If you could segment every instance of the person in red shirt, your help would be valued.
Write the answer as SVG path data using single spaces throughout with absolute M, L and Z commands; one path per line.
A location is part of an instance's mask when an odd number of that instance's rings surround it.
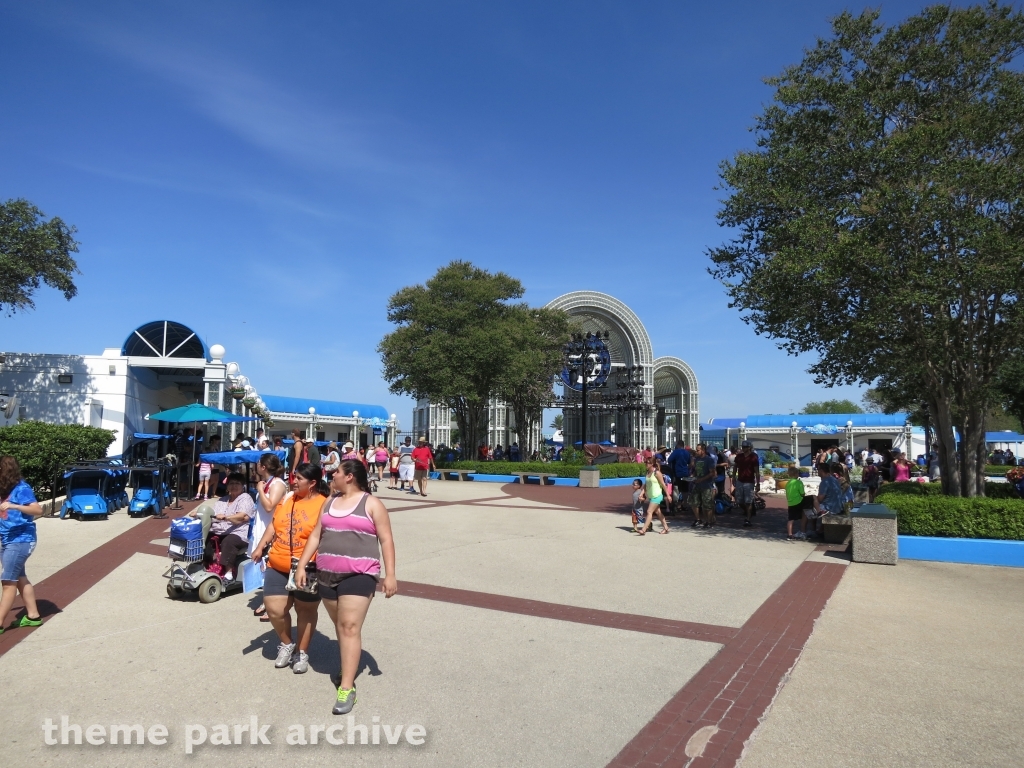
M 421 436 L 419 439 L 417 448 L 413 450 L 412 455 L 414 463 L 414 479 L 418 484 L 421 496 L 426 497 L 425 489 L 429 475 L 429 471 L 435 469 L 434 461 L 434 457 L 425 437 Z
M 734 495 L 744 512 L 745 518 L 744 526 L 748 528 L 751 524 L 755 486 L 760 489 L 760 464 L 758 455 L 752 450 L 752 444 L 748 441 L 743 441 L 741 452 L 736 455 L 733 473 Z

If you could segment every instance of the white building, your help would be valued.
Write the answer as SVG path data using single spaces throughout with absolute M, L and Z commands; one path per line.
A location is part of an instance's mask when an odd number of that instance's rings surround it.
M 171 435 L 181 426 L 146 419 L 150 414 L 197 402 L 240 415 L 268 414 L 263 417 L 274 424 L 273 433 L 287 435 L 293 425 L 304 431 L 337 426 L 337 435 L 346 434 L 361 443 L 386 433 L 392 443 L 397 421 L 380 406 L 279 397 L 271 399 L 276 407 L 271 407 L 241 373 L 237 363 L 224 363 L 225 349 L 216 343 L 208 348 L 196 332 L 181 323 L 163 320 L 147 323 L 131 332 L 120 347 L 105 348 L 100 355 L 29 353 L 0 353 L 0 400 L 15 403 L 8 416 L 0 410 L 0 427 L 23 420 L 83 424 L 115 431 L 115 439 L 107 453 L 112 456 L 124 454 L 136 433 Z M 240 429 L 251 435 L 264 421 L 223 426 L 223 438 L 230 440 Z M 202 426 L 207 435 L 222 429 L 212 424 Z M 160 446 L 161 453 L 170 446 Z

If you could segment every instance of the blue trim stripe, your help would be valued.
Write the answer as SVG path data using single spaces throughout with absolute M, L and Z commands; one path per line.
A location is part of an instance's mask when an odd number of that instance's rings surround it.
M 1024 567 L 1024 541 L 907 536 L 901 535 L 898 539 L 898 557 L 904 559 L 1015 567 Z

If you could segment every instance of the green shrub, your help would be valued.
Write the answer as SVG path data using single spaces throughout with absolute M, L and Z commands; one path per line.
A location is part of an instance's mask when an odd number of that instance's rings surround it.
M 1011 465 L 986 465 L 984 471 L 985 475 L 1004 477 L 1009 470 L 1013 468 Z
M 437 462 L 438 469 L 458 469 L 473 470 L 482 474 L 499 475 L 510 475 L 516 472 L 541 472 L 561 477 L 578 478 L 582 465 L 562 462 L 534 462 L 460 461 L 458 462 Z M 633 463 L 599 464 L 600 478 L 635 477 L 644 475 L 644 465 Z
M 0 455 L 13 455 L 19 463 L 24 480 L 33 488 L 39 498 L 51 498 L 54 476 L 58 474 L 58 487 L 62 481 L 63 469 L 67 464 L 83 461 L 104 459 L 115 436 L 113 431 L 75 424 L 58 425 L 35 421 L 27 421 L 0 429 Z
M 942 490 L 941 483 L 897 482 L 895 483 L 885 483 L 879 488 L 876 499 L 892 495 L 932 496 L 942 496 Z M 985 497 L 993 499 L 1014 499 L 1018 498 L 1013 486 L 1009 483 L 985 482 Z
M 897 513 L 899 533 L 905 535 L 990 539 L 1024 540 L 1024 500 L 951 497 L 931 494 L 889 493 L 883 502 Z

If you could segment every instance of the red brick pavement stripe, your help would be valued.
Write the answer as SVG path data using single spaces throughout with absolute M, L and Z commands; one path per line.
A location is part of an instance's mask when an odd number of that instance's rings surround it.
M 166 549 L 151 544 L 152 540 L 164 537 L 169 520 L 149 518 L 96 548 L 50 576 L 34 584 L 41 616 L 45 622 L 61 611 L 137 552 L 160 555 L 166 553 Z M 35 630 L 30 627 L 5 631 L 0 637 L 0 657 Z M 189 510 L 196 504 L 186 503 L 181 514 Z M 89 524 L 103 525 L 103 521 L 96 521 Z M 173 515 L 180 510 L 167 510 Z M 18 615 L 16 611 L 8 616 Z M 16 607 L 21 605 L 20 598 Z
M 737 628 L 673 620 L 558 604 L 494 594 L 400 581 L 399 587 L 401 595 L 464 605 L 474 607 L 570 622 L 723 644 L 733 639 L 739 630 Z
M 734 766 L 741 756 L 746 742 L 773 701 L 784 677 L 797 661 L 817 619 L 842 577 L 846 566 L 804 561 L 787 580 L 748 620 L 718 654 L 701 669 L 623 749 L 609 764 L 609 768 L 625 768 L 635 766 L 689 766 L 693 768 Z M 685 753 L 686 744 L 697 731 L 706 726 L 718 727 L 700 756 L 690 759 Z

